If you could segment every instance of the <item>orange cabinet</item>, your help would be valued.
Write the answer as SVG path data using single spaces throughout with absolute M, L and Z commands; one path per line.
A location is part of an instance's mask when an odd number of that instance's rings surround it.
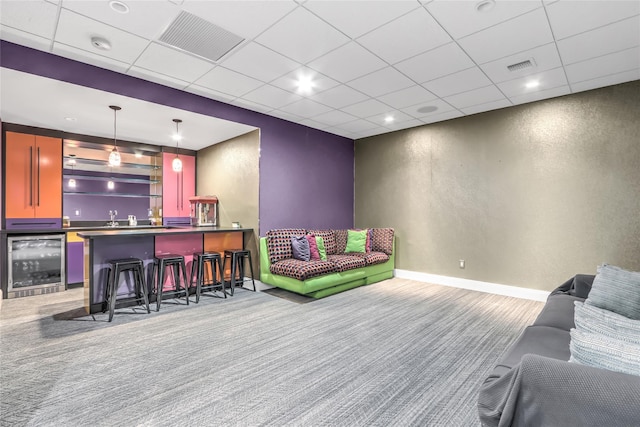
M 5 208 L 6 218 L 61 218 L 62 212 L 62 141 L 58 138 L 40 136 L 11 132 L 6 132 L 6 162 L 5 177 L 6 181 Z
M 162 214 L 165 225 L 171 225 L 170 221 L 182 218 L 188 220 L 190 216 L 190 211 L 189 198 L 195 196 L 196 189 L 195 180 L 196 173 L 195 168 L 196 162 L 194 156 L 184 155 L 179 155 L 183 165 L 181 172 L 175 172 L 172 168 L 172 162 L 175 157 L 174 153 L 163 153 L 163 181 L 162 202 L 163 210 Z

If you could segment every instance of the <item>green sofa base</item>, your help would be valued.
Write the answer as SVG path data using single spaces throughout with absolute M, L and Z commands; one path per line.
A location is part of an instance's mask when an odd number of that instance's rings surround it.
M 323 275 L 310 278 L 304 281 L 285 276 L 275 275 L 270 272 L 270 265 L 267 247 L 266 238 L 262 237 L 260 240 L 260 278 L 261 282 L 276 287 L 315 298 L 321 298 L 361 286 L 370 284 L 385 280 L 393 277 L 394 263 L 393 255 L 384 263 L 351 270 Z M 394 242 L 394 252 L 395 250 L 395 240 Z

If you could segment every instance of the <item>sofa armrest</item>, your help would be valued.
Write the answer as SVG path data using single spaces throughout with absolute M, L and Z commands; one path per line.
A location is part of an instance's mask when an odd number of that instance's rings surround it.
M 483 426 L 567 426 L 571 425 L 587 427 L 614 426 L 636 426 L 640 419 L 640 376 L 630 375 L 526 353 L 518 365 L 499 378 L 489 378 L 481 387 L 478 403 L 479 416 Z
M 260 271 L 261 281 L 263 281 L 263 275 L 270 273 L 270 268 L 271 264 L 268 250 L 267 241 L 267 237 L 260 237 L 259 242 L 259 251 L 260 267 Z

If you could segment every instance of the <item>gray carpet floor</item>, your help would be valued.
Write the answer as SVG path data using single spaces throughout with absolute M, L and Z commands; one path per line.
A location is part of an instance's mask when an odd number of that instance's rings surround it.
M 81 312 L 83 289 L 4 301 L 0 315 L 0 425 L 5 426 L 406 426 L 477 426 L 476 401 L 479 385 L 504 350 L 537 315 L 543 303 L 410 281 L 396 278 L 301 305 L 260 292 L 238 290 L 233 298 L 202 297 L 200 304 L 183 305 L 184 301 L 164 303 L 159 313 L 130 308 L 117 310 L 113 322 L 108 324 L 106 314 L 87 316 Z

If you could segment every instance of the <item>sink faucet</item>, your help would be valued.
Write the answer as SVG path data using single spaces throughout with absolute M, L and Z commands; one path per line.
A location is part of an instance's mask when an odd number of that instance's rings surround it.
M 110 217 L 110 221 L 107 225 L 114 227 L 118 225 L 119 225 L 118 222 L 115 221 L 115 219 L 118 213 L 117 210 L 110 210 L 109 213 Z

